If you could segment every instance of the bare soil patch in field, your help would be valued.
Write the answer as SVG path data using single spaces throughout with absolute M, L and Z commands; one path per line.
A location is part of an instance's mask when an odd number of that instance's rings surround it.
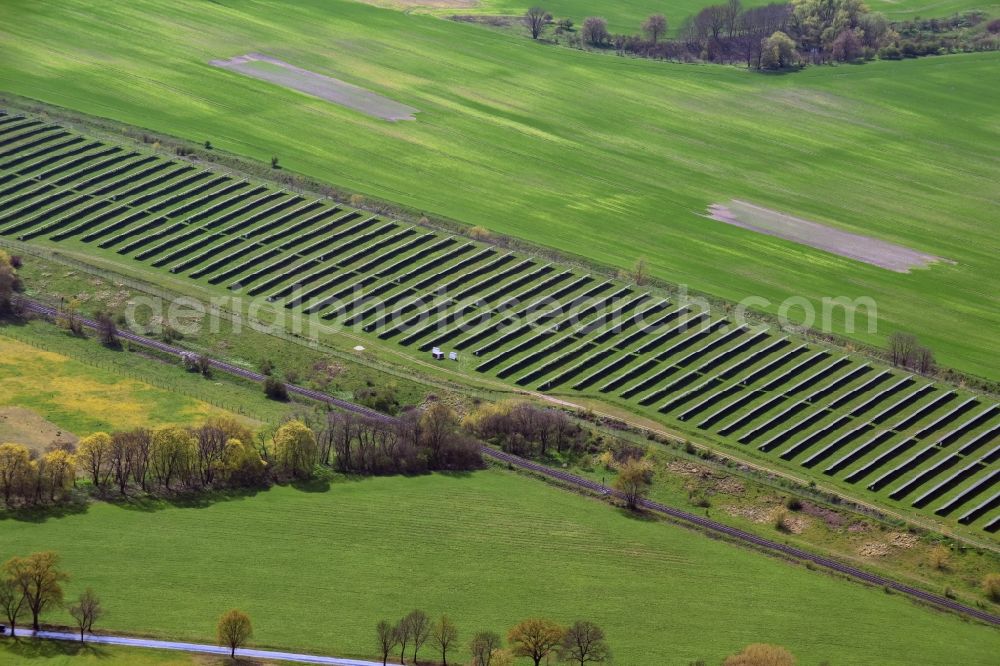
M 50 422 L 32 410 L 16 406 L 0 406 L 0 443 L 10 442 L 21 444 L 32 450 L 40 453 L 46 450 L 51 444 L 76 444 L 78 437 Z
M 414 120 L 414 116 L 419 110 L 347 82 L 295 66 L 273 57 L 254 53 L 226 59 L 214 60 L 208 64 L 298 91 L 387 121 Z
M 780 238 L 897 272 L 903 273 L 945 259 L 882 240 L 845 231 L 734 199 L 727 204 L 713 204 L 709 206 L 708 217 L 735 226 Z
M 362 0 L 363 2 L 374 6 L 398 9 L 437 9 L 470 8 L 480 5 L 479 0 Z

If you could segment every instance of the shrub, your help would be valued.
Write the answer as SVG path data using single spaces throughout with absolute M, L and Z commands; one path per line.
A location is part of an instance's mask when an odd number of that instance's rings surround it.
M 267 397 L 273 400 L 284 402 L 288 400 L 288 394 L 286 385 L 277 378 L 269 376 L 264 383 L 264 391 Z
M 207 140 L 206 140 L 204 144 L 204 148 L 207 150 L 212 150 L 213 148 L 211 141 Z
M 211 376 L 211 361 L 206 355 L 202 354 L 197 357 L 196 362 L 196 367 L 200 374 L 207 378 Z
M 787 533 L 791 531 L 790 527 L 791 525 L 787 509 L 779 509 L 774 516 L 773 523 L 775 528 L 779 531 Z
M 786 502 L 786 506 L 790 511 L 799 512 L 802 508 L 802 503 L 798 498 L 794 497 L 790 497 Z
M 280 168 L 279 165 L 279 158 L 276 156 L 272 156 L 270 161 L 271 167 L 272 169 L 276 169 Z
M 989 599 L 1000 604 L 1000 573 L 992 573 L 985 576 L 982 583 L 984 591 Z
M 940 545 L 933 548 L 930 552 L 928 557 L 928 561 L 931 567 L 937 570 L 943 571 L 947 569 L 949 564 L 950 552 L 946 547 Z

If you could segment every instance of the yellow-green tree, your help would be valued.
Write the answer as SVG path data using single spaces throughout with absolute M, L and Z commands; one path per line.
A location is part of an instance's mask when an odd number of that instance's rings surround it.
M 243 485 L 247 486 L 259 484 L 263 480 L 266 473 L 266 464 L 256 447 L 252 443 L 248 443 L 232 437 L 226 443 L 222 459 L 222 471 L 225 482 L 232 485 Z
M 68 580 L 69 576 L 58 568 L 59 556 L 50 550 L 31 554 L 26 557 L 13 557 L 4 564 L 4 575 L 14 581 L 21 591 L 28 609 L 32 615 L 32 624 L 35 631 L 39 631 L 39 616 L 47 609 L 61 604 L 63 597 L 62 583 Z
M 188 430 L 173 426 L 164 426 L 153 431 L 150 461 L 154 476 L 161 485 L 169 491 L 173 481 L 186 478 L 191 468 L 192 461 L 195 454 L 195 439 Z
M 252 636 L 253 632 L 250 617 L 244 612 L 237 609 L 231 609 L 220 617 L 217 627 L 217 636 L 219 645 L 231 647 L 231 657 L 235 658 L 236 649 L 243 646 Z
M 564 628 L 552 620 L 540 618 L 531 618 L 523 621 L 514 626 L 508 633 L 508 640 L 515 656 L 521 656 L 531 658 L 536 666 L 559 646 L 563 639 L 565 632 Z
M 32 468 L 29 450 L 24 446 L 14 443 L 0 444 L 0 493 L 3 497 L 5 503 L 10 504 L 12 498 L 20 492 L 25 486 L 27 477 L 31 474 Z
M 65 450 L 61 449 L 55 449 L 46 453 L 42 456 L 40 469 L 42 486 L 47 490 L 50 502 L 61 498 L 72 488 L 76 473 L 76 457 Z
M 314 433 L 306 424 L 298 420 L 292 420 L 282 425 L 276 432 L 273 439 L 272 455 L 275 468 L 281 473 L 298 478 L 304 478 L 311 475 L 314 467 L 318 463 L 319 451 Z
M 86 471 L 95 487 L 102 489 L 108 484 L 112 471 L 112 439 L 110 435 L 104 432 L 97 432 L 80 439 L 77 448 L 77 459 L 81 468 Z
M 652 469 L 648 462 L 637 459 L 630 459 L 621 465 L 614 481 L 614 486 L 622 495 L 628 507 L 633 510 L 637 508 L 640 501 L 648 492 L 652 482 Z

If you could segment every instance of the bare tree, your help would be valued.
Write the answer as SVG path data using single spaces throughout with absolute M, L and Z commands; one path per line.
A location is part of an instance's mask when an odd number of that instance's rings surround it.
M 610 37 L 607 27 L 607 22 L 604 18 L 598 17 L 587 17 L 583 23 L 581 36 L 584 41 L 594 46 L 599 46 L 605 43 Z
M 441 652 L 441 657 L 443 666 L 447 666 L 447 654 L 449 650 L 453 648 L 458 636 L 457 628 L 447 615 L 442 615 L 434 625 L 431 631 L 431 639 Z
M 396 627 L 386 620 L 380 620 L 376 626 L 376 632 L 377 642 L 383 661 L 383 666 L 386 666 L 388 658 L 390 653 L 398 642 L 397 631 Z
M 588 663 L 602 663 L 606 661 L 610 654 L 603 630 L 593 622 L 587 621 L 576 621 L 567 629 L 560 647 L 560 656 L 567 661 L 572 661 L 582 666 Z
M 80 641 L 84 643 L 84 636 L 85 632 L 92 632 L 92 628 L 95 621 L 103 615 L 103 609 L 99 599 L 92 589 L 88 587 L 80 596 L 77 602 L 69 608 L 69 612 L 76 622 L 80 630 Z
M 739 19 L 742 12 L 742 7 L 741 0 L 728 0 L 722 11 L 729 39 L 733 38 L 738 27 L 739 23 Z
M 111 313 L 103 310 L 96 313 L 95 317 L 99 339 L 101 343 L 109 347 L 115 347 L 119 345 L 117 326 Z
M 896 331 L 889 335 L 888 344 L 891 360 L 894 365 L 901 366 L 905 366 L 909 364 L 915 349 L 918 345 L 917 337 L 912 334 Z
M 523 21 L 528 28 L 533 39 L 537 39 L 543 31 L 548 19 L 549 15 L 543 8 L 536 6 L 529 9 L 523 16 Z
M 11 628 L 11 633 L 13 634 L 19 619 L 24 615 L 27 608 L 25 602 L 25 597 L 23 591 L 16 580 L 5 575 L 0 581 L 0 610 Z
M 501 644 L 501 638 L 497 633 L 490 631 L 481 631 L 475 634 L 470 644 L 470 650 L 473 656 L 473 662 L 475 666 L 490 666 L 491 658 L 494 651 L 500 648 Z
M 422 645 L 426 642 L 429 636 L 431 628 L 431 621 L 427 614 L 422 610 L 416 609 L 408 614 L 405 620 L 410 630 L 410 637 L 414 643 L 413 654 L 413 663 L 418 664 L 418 651 Z
M 642 24 L 642 31 L 649 37 L 650 41 L 656 44 L 659 37 L 663 36 L 666 32 L 668 27 L 666 18 L 661 14 L 655 14 L 648 17 Z
M 231 609 L 221 616 L 217 626 L 217 636 L 219 644 L 230 647 L 231 651 L 231 657 L 235 659 L 235 650 L 244 645 L 253 634 L 252 626 L 249 616 L 245 613 L 237 609 Z
M 412 635 L 412 630 L 410 624 L 409 615 L 402 618 L 395 626 L 395 639 L 400 648 L 400 662 L 405 665 L 406 648 Z

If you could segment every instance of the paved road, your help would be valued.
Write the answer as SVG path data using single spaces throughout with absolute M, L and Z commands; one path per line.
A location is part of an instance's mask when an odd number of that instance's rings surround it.
M 230 649 L 213 645 L 144 639 L 119 636 L 99 635 L 87 635 L 87 643 L 116 645 L 222 655 L 226 656 L 230 655 Z M 381 662 L 377 662 L 276 651 L 249 649 L 237 649 L 237 657 L 278 660 L 310 664 L 321 664 L 331 666 L 381 666 Z M 68 641 L 79 641 L 79 633 L 47 631 L 34 632 L 23 628 L 16 631 L 17 637 L 32 637 L 40 639 Z
M 886 587 L 939 608 L 963 614 L 987 623 L 1000 627 L 1000 617 L 983 610 L 967 606 L 958 602 L 839 562 L 835 560 L 768 539 L 688 512 L 648 500 L 641 500 L 642 508 L 668 516 L 676 520 L 699 527 L 707 531 L 750 544 L 771 553 L 811 563 L 840 574 L 874 585 Z M 526 470 L 541 474 L 578 488 L 604 495 L 620 496 L 617 492 L 593 481 L 502 452 L 484 445 L 481 449 L 483 455 Z M 359 405 L 306 388 L 288 385 L 288 391 L 339 407 L 339 408 L 384 421 L 392 421 L 391 417 Z M 126 331 L 119 331 L 120 338 L 170 354 L 180 356 L 185 350 Z M 211 367 L 256 381 L 264 381 L 265 376 L 221 361 L 211 360 Z M 30 311 L 50 317 L 57 315 L 55 308 L 28 300 L 25 305 Z M 96 328 L 97 322 L 80 318 L 85 327 Z

